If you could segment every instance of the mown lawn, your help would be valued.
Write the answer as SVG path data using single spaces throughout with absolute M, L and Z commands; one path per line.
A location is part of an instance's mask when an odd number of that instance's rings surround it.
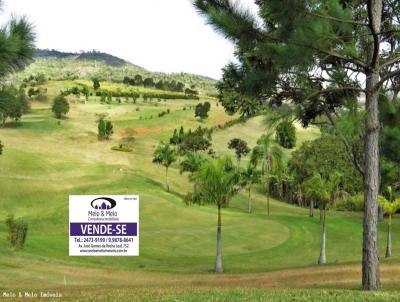
M 4 153 L 0 158 L 0 222 L 10 213 L 28 222 L 29 227 L 26 245 L 22 251 L 12 252 L 7 243 L 5 225 L 0 223 L 0 289 L 59 287 L 63 285 L 65 275 L 72 292 L 83 284 L 91 287 L 111 284 L 109 301 L 113 301 L 112 295 L 121 295 L 131 302 L 135 294 L 129 290 L 113 290 L 122 286 L 128 288 L 143 276 L 134 274 L 146 273 L 146 281 L 141 286 L 148 288 L 156 288 L 169 280 L 190 277 L 193 285 L 212 281 L 215 276 L 212 272 L 215 254 L 216 209 L 212 207 L 186 206 L 181 199 L 192 187 L 187 176 L 179 173 L 179 163 L 175 163 L 170 170 L 170 194 L 164 190 L 164 169 L 152 163 L 152 153 L 160 140 L 168 141 L 174 129 L 183 126 L 187 128 L 216 126 L 236 117 L 227 116 L 212 100 L 212 111 L 208 120 L 202 121 L 195 120 L 193 110 L 188 109 L 189 105 L 195 105 L 198 101 L 174 100 L 158 103 L 145 103 L 140 99 L 137 104 L 102 105 L 94 98 L 87 105 L 73 102 L 69 116 L 59 123 L 51 115 L 49 102 L 34 102 L 31 113 L 23 117 L 21 124 L 14 124 L 0 130 L 0 138 L 5 146 Z M 358 271 L 335 271 L 338 265 L 353 267 L 361 262 L 361 214 L 329 211 L 327 219 L 327 269 L 334 268 L 330 274 L 316 273 L 320 269 L 317 265 L 321 228 L 317 217 L 309 219 L 308 210 L 274 200 L 271 204 L 271 216 L 266 216 L 266 199 L 260 186 L 254 193 L 254 213 L 248 214 L 245 194 L 240 194 L 233 199 L 229 208 L 223 210 L 223 249 L 225 273 L 240 276 L 298 268 L 307 268 L 307 275 L 296 275 L 296 280 L 288 278 L 278 284 L 292 285 L 300 278 L 307 287 L 344 287 L 346 283 L 324 282 L 342 277 L 352 288 L 357 288 L 360 279 Z M 140 257 L 68 257 L 68 194 L 140 194 Z M 279 293 L 272 290 L 236 291 L 220 291 L 187 293 L 190 284 L 185 287 L 185 292 L 174 297 L 174 292 L 165 297 L 166 301 L 196 301 L 204 299 L 214 301 L 306 301 L 308 294 L 311 300 L 326 294 L 327 301 L 333 301 L 337 292 L 297 291 L 283 291 L 284 300 L 279 300 Z M 262 117 L 257 117 L 224 130 L 217 130 L 213 135 L 213 147 L 219 155 L 227 152 L 226 145 L 230 138 L 241 137 L 254 146 L 258 137 L 266 130 Z M 400 284 L 400 220 L 395 217 L 393 229 L 393 259 L 381 261 L 394 271 L 386 271 L 384 283 L 392 288 Z M 113 140 L 98 142 L 96 121 L 99 113 L 106 113 L 115 126 Z M 123 136 L 135 136 L 133 153 L 111 151 Z M 318 137 L 318 131 L 312 128 L 299 130 L 298 143 Z M 384 222 L 380 227 L 380 250 L 383 257 L 386 226 Z M 339 293 L 349 299 L 372 297 L 359 292 Z M 381 299 L 369 301 L 392 301 L 393 293 L 383 293 L 375 297 Z M 72 83 L 52 83 L 49 92 L 55 91 Z M 168 108 L 171 113 L 160 118 L 156 114 Z M 269 281 L 259 287 L 271 287 Z M 94 290 L 82 299 L 89 299 Z M 257 283 L 259 278 L 255 274 L 253 282 Z M 122 274 L 125 278 L 117 278 L 116 274 Z M 237 283 L 231 289 L 242 287 Z

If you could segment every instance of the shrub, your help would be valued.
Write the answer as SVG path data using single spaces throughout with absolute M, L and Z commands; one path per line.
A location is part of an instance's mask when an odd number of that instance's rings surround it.
M 334 209 L 338 211 L 363 211 L 364 205 L 364 198 L 362 194 L 358 194 L 358 195 L 351 196 L 337 201 L 334 205 Z
M 55 97 L 52 107 L 52 111 L 55 115 L 55 117 L 59 119 L 61 118 L 68 113 L 70 108 L 69 105 L 69 104 L 65 97 L 61 95 Z
M 295 147 L 296 143 L 296 130 L 292 122 L 287 120 L 282 122 L 276 127 L 276 140 L 280 146 L 285 147 L 283 148 L 291 149 Z
M 24 243 L 25 243 L 28 229 L 28 227 L 27 223 L 20 219 L 21 220 L 15 220 L 14 216 L 13 215 L 9 215 L 6 220 L 6 225 L 8 232 L 8 239 L 10 243 L 13 250 L 17 250 L 23 247 Z
M 113 126 L 111 122 L 112 121 L 107 121 L 103 119 L 105 118 L 100 118 L 100 119 L 98 122 L 98 139 L 101 140 L 109 140 L 113 133 Z

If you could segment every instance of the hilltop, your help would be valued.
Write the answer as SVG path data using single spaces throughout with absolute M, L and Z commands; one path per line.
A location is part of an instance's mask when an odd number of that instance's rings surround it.
M 217 93 L 215 88 L 216 80 L 204 76 L 185 73 L 173 73 L 169 74 L 160 72 L 151 72 L 140 66 L 136 65 L 121 58 L 99 51 L 93 51 L 77 53 L 54 50 L 42 49 L 37 49 L 34 62 L 28 68 L 12 77 L 13 81 L 19 81 L 32 75 L 43 74 L 49 79 L 54 80 L 64 80 L 89 79 L 96 77 L 101 80 L 113 82 L 122 82 L 125 77 L 133 77 L 138 74 L 144 78 L 150 77 L 157 81 L 161 80 L 166 81 L 174 81 L 184 83 L 186 87 L 190 87 L 194 86 L 201 94 L 214 96 Z
M 94 60 L 105 63 L 106 65 L 118 67 L 125 65 L 134 65 L 123 59 L 117 57 L 106 53 L 94 50 L 93 51 L 76 53 L 66 52 L 62 52 L 54 49 L 50 50 L 46 49 L 37 49 L 35 55 L 36 58 L 54 58 L 63 59 L 67 58 L 78 61 L 87 60 Z M 136 67 L 140 68 L 139 66 Z

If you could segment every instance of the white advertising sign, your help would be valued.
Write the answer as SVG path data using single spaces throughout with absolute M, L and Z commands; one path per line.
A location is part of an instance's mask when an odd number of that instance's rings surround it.
M 139 196 L 135 195 L 104 195 L 100 196 L 90 195 L 71 195 L 69 198 L 69 256 L 139 256 Z

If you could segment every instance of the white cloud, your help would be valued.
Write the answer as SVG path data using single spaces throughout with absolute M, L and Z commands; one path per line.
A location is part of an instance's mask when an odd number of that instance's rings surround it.
M 189 0 L 29 0 L 4 0 L 5 10 L 1 16 L 13 14 L 18 16 L 25 15 L 35 25 L 37 36 L 37 47 L 71 51 L 90 50 L 94 49 L 106 52 L 120 57 L 153 71 L 174 72 L 187 72 L 206 75 L 215 78 L 219 78 L 221 74 L 221 68 L 233 58 L 233 45 L 222 37 L 214 32 L 212 28 L 205 24 L 204 18 L 198 15 Z M 249 6 L 252 1 L 244 0 Z

